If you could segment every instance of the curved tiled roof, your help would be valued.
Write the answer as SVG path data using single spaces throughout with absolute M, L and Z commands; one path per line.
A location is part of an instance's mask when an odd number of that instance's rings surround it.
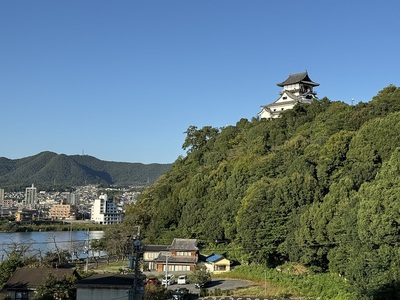
M 173 242 L 172 243 L 168 248 L 172 250 L 181 250 L 192 251 L 196 251 L 198 250 L 197 243 L 198 245 L 197 239 L 188 239 L 174 238 Z
M 306 72 L 301 72 L 303 73 L 290 74 L 288 78 L 283 82 L 279 83 L 276 84 L 281 87 L 292 84 L 300 83 L 300 82 L 313 86 L 319 86 L 319 83 L 313 82 L 308 75 L 308 73 Z

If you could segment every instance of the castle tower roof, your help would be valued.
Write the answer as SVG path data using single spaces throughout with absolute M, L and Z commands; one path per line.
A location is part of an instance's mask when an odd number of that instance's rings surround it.
M 301 72 L 303 73 L 290 74 L 288 78 L 283 82 L 279 83 L 277 83 L 277 86 L 284 87 L 282 86 L 292 85 L 290 84 L 302 83 L 311 86 L 319 86 L 319 83 L 313 82 L 308 75 L 308 73 L 306 72 Z

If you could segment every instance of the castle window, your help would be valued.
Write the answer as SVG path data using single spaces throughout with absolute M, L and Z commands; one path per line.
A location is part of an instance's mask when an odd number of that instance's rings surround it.
M 281 99 L 287 100 L 286 99 L 288 98 L 286 96 Z

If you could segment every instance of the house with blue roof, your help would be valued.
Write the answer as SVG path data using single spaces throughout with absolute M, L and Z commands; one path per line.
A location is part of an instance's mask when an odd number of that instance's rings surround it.
M 207 257 L 205 261 L 205 265 L 207 269 L 210 273 L 219 274 L 217 273 L 229 272 L 230 268 L 231 262 L 222 255 L 213 253 Z

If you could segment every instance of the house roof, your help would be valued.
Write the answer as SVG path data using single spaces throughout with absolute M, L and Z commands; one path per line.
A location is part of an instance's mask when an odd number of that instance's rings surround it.
M 168 263 L 171 264 L 196 264 L 198 260 L 198 257 L 196 256 L 168 256 Z M 153 261 L 160 263 L 166 263 L 167 258 L 165 255 L 161 254 Z
M 319 83 L 313 82 L 308 75 L 308 73 L 306 72 L 301 72 L 303 73 L 290 74 L 288 78 L 283 82 L 279 83 L 276 84 L 281 87 L 288 85 L 299 83 L 304 83 L 313 86 L 319 86 Z
M 197 251 L 198 249 L 197 244 L 198 246 L 198 242 L 197 239 L 187 239 L 175 238 L 171 244 L 172 245 L 167 248 L 170 250 L 180 250 L 193 251 Z
M 51 274 L 60 279 L 68 275 L 74 275 L 79 277 L 75 270 L 70 268 L 68 269 L 57 268 L 59 269 L 51 268 L 21 268 L 16 270 L 9 280 L 7 282 L 4 288 L 8 290 L 17 289 L 34 289 L 44 283 L 49 274 Z
M 154 252 L 167 251 L 169 246 L 167 245 L 145 245 L 144 244 L 143 251 L 148 252 Z
M 213 254 L 211 255 L 206 258 L 206 262 L 215 262 L 219 260 L 224 259 L 224 256 L 219 254 Z
M 94 287 L 99 288 L 131 288 L 134 282 L 134 274 L 95 274 L 93 275 L 82 279 L 75 283 L 75 286 L 85 288 L 90 288 Z

